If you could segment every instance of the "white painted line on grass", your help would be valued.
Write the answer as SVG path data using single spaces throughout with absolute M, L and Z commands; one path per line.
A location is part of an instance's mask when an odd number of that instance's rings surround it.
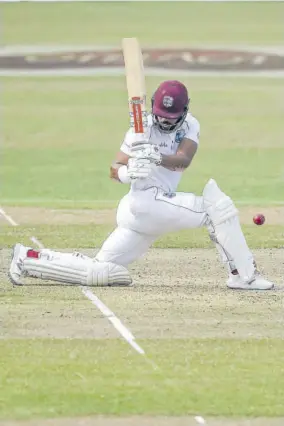
M 31 238 L 30 236 L 30 240 L 36 245 L 40 248 L 43 249 L 44 247 L 44 246 L 36 237 L 32 236 Z
M 100 299 L 87 287 L 79 286 L 82 292 L 100 311 L 112 324 L 118 332 L 127 342 L 131 346 L 141 355 L 145 355 L 145 351 L 139 346 L 135 340 L 135 338 L 128 328 L 123 324 L 120 320 Z M 0 207 L 0 215 L 2 215 L 6 221 L 10 223 L 11 225 L 16 227 L 20 225 Z M 35 237 L 31 235 L 30 239 L 35 245 L 41 249 L 45 246 Z
M 206 423 L 205 419 L 201 416 L 195 416 L 195 419 L 198 424 L 202 425 L 206 425 Z
M 2 215 L 11 225 L 15 227 L 19 226 L 19 224 L 9 215 L 1 208 L 0 209 L 0 215 Z M 39 247 L 42 248 L 44 248 L 43 244 L 35 237 L 33 236 L 29 238 L 31 239 L 30 240 Z
M 135 338 L 130 331 L 123 324 L 120 320 L 102 301 L 91 291 L 87 288 L 81 286 L 81 289 L 84 295 L 100 310 L 103 314 L 113 325 L 116 329 L 133 348 L 140 354 L 145 355 L 145 351 L 135 342 Z
M 1 207 L 0 209 L 0 213 L 4 218 L 5 219 L 13 226 L 19 226 L 19 224 L 17 223 L 7 214 L 5 212 Z

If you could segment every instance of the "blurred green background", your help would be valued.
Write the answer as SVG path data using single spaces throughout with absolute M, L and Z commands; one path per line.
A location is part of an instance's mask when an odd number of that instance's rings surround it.
M 128 189 L 124 186 L 116 185 L 108 179 L 109 167 L 128 127 L 127 96 L 124 76 L 60 78 L 4 77 L 3 105 L 5 142 L 3 156 L 1 199 L 4 204 L 64 206 L 81 207 L 98 207 L 115 206 L 117 201 Z M 284 3 L 275 3 L 129 2 L 96 2 L 92 3 L 33 4 L 29 3 L 0 5 L 3 18 L 3 39 L 5 44 L 104 45 L 120 46 L 122 37 L 138 36 L 142 46 L 213 45 L 280 45 L 283 41 Z M 180 188 L 184 191 L 201 191 L 208 178 L 212 177 L 237 201 L 247 204 L 273 204 L 281 202 L 284 189 L 283 104 L 284 90 L 283 79 L 223 77 L 221 73 L 219 77 L 181 77 L 188 87 L 191 98 L 191 111 L 201 122 L 201 140 L 199 152 L 190 169 L 184 175 Z M 147 77 L 148 99 L 162 78 L 178 78 L 174 74 L 166 77 Z

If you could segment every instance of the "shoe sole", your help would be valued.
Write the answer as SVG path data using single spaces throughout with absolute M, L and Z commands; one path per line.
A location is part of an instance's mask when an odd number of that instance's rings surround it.
M 10 271 L 9 269 L 8 276 L 8 277 L 10 281 L 13 285 L 20 286 L 24 285 L 23 284 L 15 281 L 10 272 Z M 16 253 L 17 244 L 13 247 L 13 251 L 11 257 L 11 263 L 12 263 L 15 257 Z
M 264 289 L 257 288 L 245 287 L 246 288 L 242 287 L 232 287 L 226 286 L 231 290 L 236 290 L 253 291 L 269 291 L 275 288 L 274 284 L 273 283 L 272 287 Z

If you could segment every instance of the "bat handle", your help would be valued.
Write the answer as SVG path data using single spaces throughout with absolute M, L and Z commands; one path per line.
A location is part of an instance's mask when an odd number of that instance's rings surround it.
M 144 133 L 136 133 L 135 136 L 135 143 L 140 143 L 138 142 L 142 143 L 141 142 L 149 143 L 149 138 L 145 136 L 147 135 Z

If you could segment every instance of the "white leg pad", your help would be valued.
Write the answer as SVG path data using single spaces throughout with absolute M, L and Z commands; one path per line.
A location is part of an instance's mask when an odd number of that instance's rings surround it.
M 249 281 L 254 278 L 255 268 L 253 256 L 248 247 L 239 222 L 238 211 L 230 197 L 223 193 L 218 186 L 214 179 L 210 179 L 203 191 L 203 195 L 204 207 L 207 213 L 213 229 L 216 240 L 228 255 L 231 263 L 233 263 L 244 281 Z
M 216 237 L 213 225 L 210 222 L 207 226 L 209 233 L 210 238 L 215 245 L 221 259 L 221 260 L 225 265 L 227 269 L 230 275 L 233 271 L 237 269 L 233 259 L 232 258 L 228 252 L 221 246 Z
M 45 280 L 50 280 L 65 283 L 92 286 L 130 285 L 132 281 L 128 271 L 125 267 L 109 262 L 99 262 L 94 259 L 90 258 L 79 253 L 62 253 L 53 251 L 46 249 L 40 251 L 40 258 L 25 258 L 23 262 L 23 268 L 25 276 L 35 277 Z

